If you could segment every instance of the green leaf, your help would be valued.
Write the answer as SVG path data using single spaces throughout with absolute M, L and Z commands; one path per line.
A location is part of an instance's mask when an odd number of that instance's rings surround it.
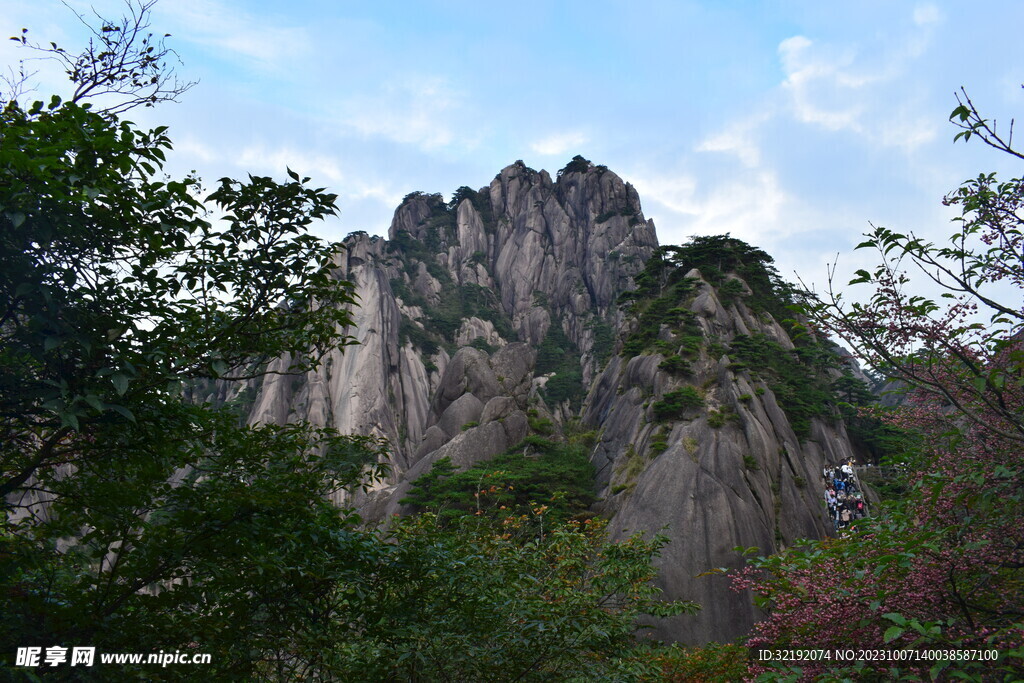
M 890 627 L 885 631 L 884 636 L 884 642 L 889 643 L 902 635 L 905 631 L 905 629 L 899 626 L 894 625 Z
M 108 404 L 107 408 L 114 411 L 121 415 L 127 419 L 131 422 L 136 422 L 136 419 L 134 415 L 129 409 L 125 407 L 120 405 Z
M 900 626 L 907 626 L 908 620 L 904 616 L 898 613 L 886 613 L 881 616 L 886 619 Z
M 129 377 L 122 373 L 117 372 L 111 376 L 111 380 L 118 395 L 123 396 L 126 392 L 130 381 Z

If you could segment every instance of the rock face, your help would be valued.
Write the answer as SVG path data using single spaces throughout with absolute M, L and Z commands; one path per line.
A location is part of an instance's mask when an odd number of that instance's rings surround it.
M 602 497 L 599 510 L 610 518 L 613 537 L 663 529 L 673 539 L 658 561 L 660 585 L 669 597 L 694 600 L 703 606 L 697 617 L 678 617 L 653 624 L 653 637 L 692 643 L 730 640 L 745 634 L 759 616 L 748 594 L 731 592 L 726 578 L 718 575 L 697 576 L 715 567 L 741 567 L 742 558 L 733 548 L 757 546 L 763 552 L 775 551 L 800 538 L 823 538 L 831 527 L 822 511 L 820 479 L 823 466 L 856 457 L 841 421 L 812 417 L 805 434 L 798 435 L 773 391 L 773 382 L 762 378 L 758 370 L 734 363 L 713 344 L 690 354 L 689 368 L 679 377 L 663 370 L 681 336 L 663 328 L 659 337 L 662 353 L 612 359 L 592 388 L 583 417 L 588 424 L 602 428 L 602 437 L 592 456 Z M 695 271 L 689 272 L 698 284 L 689 304 L 704 337 L 723 347 L 738 338 L 767 340 L 779 349 L 793 349 L 792 341 L 770 314 L 753 315 L 744 304 L 723 305 L 713 288 Z M 702 403 L 667 420 L 659 419 L 659 410 L 679 387 L 692 388 Z
M 552 408 L 567 416 L 585 395 L 586 384 L 597 372 L 602 350 L 595 350 L 595 339 L 607 348 L 616 313 L 615 298 L 627 288 L 657 245 L 653 222 L 644 219 L 636 190 L 607 168 L 583 163 L 559 175 L 557 181 L 518 162 L 502 170 L 488 186 L 476 191 L 462 187 L 449 205 L 438 195 L 410 194 L 396 210 L 387 240 L 358 233 L 346 239 L 347 251 L 338 255 L 339 276 L 354 281 L 359 303 L 351 333 L 359 343 L 331 353 L 319 369 L 300 379 L 269 375 L 257 395 L 249 421 L 275 423 L 301 419 L 346 432 L 384 436 L 392 446 L 391 474 L 373 500 L 390 495 L 418 463 L 429 464 L 448 442 L 482 441 L 476 459 L 492 456 L 524 437 L 525 411 L 533 389 L 536 350 L 552 334 L 570 347 L 577 378 L 566 399 Z M 486 443 L 471 433 L 493 421 L 502 423 L 506 433 Z M 490 405 L 498 396 L 515 404 Z M 286 368 L 288 358 L 276 362 Z
M 746 306 L 752 287 L 736 276 L 713 284 L 691 269 L 664 324 L 649 321 L 652 306 L 619 304 L 621 294 L 635 288 L 652 256 L 659 254 L 653 222 L 643 217 L 637 192 L 614 173 L 577 157 L 553 180 L 548 173 L 513 163 L 478 191 L 460 187 L 449 204 L 438 195 L 410 194 L 396 210 L 387 240 L 362 234 L 350 236 L 337 260 L 340 277 L 354 281 L 359 300 L 351 335 L 360 343 L 330 353 L 317 370 L 300 377 L 269 375 L 260 387 L 251 387 L 249 421 L 272 423 L 302 420 L 348 432 L 384 436 L 391 444 L 390 476 L 351 500 L 371 522 L 407 511 L 400 502 L 412 482 L 443 456 L 462 469 L 514 446 L 531 432 L 530 411 L 540 408 L 560 425 L 577 416 L 601 434 L 591 456 L 596 472 L 597 511 L 610 517 L 613 534 L 665 531 L 672 539 L 660 559 L 660 583 L 668 597 L 695 600 L 704 607 L 696 617 L 681 617 L 654 624 L 657 638 L 695 643 L 731 639 L 746 633 L 757 617 L 748 595 L 731 592 L 722 577 L 697 578 L 711 568 L 740 565 L 734 546 L 756 546 L 769 553 L 801 537 L 823 537 L 827 525 L 817 486 L 823 466 L 854 456 L 840 421 L 817 415 L 794 428 L 787 399 L 777 396 L 778 382 L 730 359 L 733 346 L 750 354 L 752 339 L 786 355 L 795 345 L 771 313 Z M 677 398 L 691 403 L 673 411 L 665 406 Z

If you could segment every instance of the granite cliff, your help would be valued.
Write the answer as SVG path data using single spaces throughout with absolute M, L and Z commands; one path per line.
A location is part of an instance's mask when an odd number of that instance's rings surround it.
M 823 344 L 809 336 L 792 338 L 768 256 L 730 238 L 710 238 L 688 249 L 659 248 L 653 222 L 644 218 L 636 190 L 613 172 L 577 157 L 554 177 L 518 162 L 502 170 L 486 188 L 460 188 L 449 203 L 439 195 L 411 193 L 396 210 L 387 239 L 354 233 L 336 258 L 340 276 L 355 282 L 359 301 L 351 334 L 360 343 L 330 353 L 317 370 L 300 377 L 272 374 L 242 398 L 252 422 L 303 420 L 349 432 L 381 435 L 391 443 L 391 476 L 350 500 L 372 522 L 409 510 L 400 502 L 412 482 L 444 456 L 461 469 L 505 451 L 532 433 L 538 415 L 558 426 L 580 423 L 598 434 L 591 456 L 596 472 L 597 511 L 609 517 L 615 535 L 666 528 L 672 541 L 660 559 L 660 582 L 668 597 L 695 600 L 704 606 L 700 614 L 654 623 L 655 637 L 692 643 L 732 639 L 747 632 L 757 616 L 748 596 L 732 592 L 720 576 L 697 576 L 712 568 L 740 564 L 734 546 L 756 546 L 769 553 L 802 537 L 823 537 L 827 524 L 816 484 L 823 467 L 855 455 L 842 423 L 829 411 L 828 380 L 839 372 L 822 362 Z

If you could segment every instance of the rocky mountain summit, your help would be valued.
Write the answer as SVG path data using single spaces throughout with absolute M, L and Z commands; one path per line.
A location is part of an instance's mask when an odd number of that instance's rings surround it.
M 340 276 L 355 282 L 359 303 L 350 333 L 359 343 L 330 353 L 316 370 L 299 377 L 271 374 L 245 398 L 250 422 L 283 423 L 300 419 L 346 432 L 384 436 L 391 445 L 390 477 L 344 502 L 357 505 L 366 520 L 378 522 L 411 509 L 403 500 L 412 484 L 443 457 L 460 470 L 509 450 L 534 433 L 556 439 L 569 428 L 591 430 L 597 512 L 608 517 L 613 535 L 664 530 L 672 539 L 660 558 L 660 583 L 668 597 L 699 601 L 702 612 L 652 624 L 655 637 L 692 643 L 732 639 L 747 632 L 757 616 L 748 596 L 732 592 L 723 578 L 702 572 L 743 562 L 733 548 L 756 546 L 766 554 L 803 537 L 823 537 L 829 529 L 817 484 L 824 466 L 855 457 L 849 436 L 834 411 L 830 383 L 839 373 L 828 345 L 786 323 L 785 292 L 764 253 L 729 237 L 696 239 L 689 247 L 658 247 L 653 221 L 644 218 L 636 190 L 613 172 L 577 157 L 553 177 L 516 161 L 482 189 L 460 188 L 449 203 L 439 195 L 411 193 L 396 210 L 387 239 L 351 234 L 337 260 Z M 274 361 L 285 371 L 290 358 Z

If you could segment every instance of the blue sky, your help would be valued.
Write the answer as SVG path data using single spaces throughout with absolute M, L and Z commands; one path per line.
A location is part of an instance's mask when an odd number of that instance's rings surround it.
M 409 2 L 162 0 L 154 7 L 153 30 L 171 33 L 183 77 L 201 81 L 179 103 L 131 113 L 143 125 L 169 124 L 176 148 L 169 169 L 179 173 L 195 168 L 206 180 L 252 173 L 282 176 L 288 165 L 339 194 L 341 215 L 316 230 L 335 240 L 356 229 L 384 234 L 400 197 L 414 190 L 449 194 L 459 186 L 484 187 L 501 168 L 518 159 L 555 173 L 576 153 L 607 166 L 637 187 L 647 216 L 654 218 L 661 243 L 680 243 L 691 235 L 729 232 L 769 251 L 789 280 L 796 273 L 821 286 L 827 265 L 839 252 L 841 273 L 870 264 L 868 254 L 850 252 L 871 222 L 943 241 L 952 229 L 940 198 L 964 179 L 990 169 L 1020 176 L 1015 165 L 979 144 L 951 143 L 955 130 L 947 121 L 957 88 L 964 85 L 985 114 L 1003 121 L 1024 111 L 1024 43 L 1017 34 L 1024 23 L 1024 3 L 1004 2 L 705 2 L 620 0 L 497 3 L 444 0 Z M 26 26 L 37 39 L 76 48 L 83 34 L 75 16 L 58 0 L 0 0 L 0 29 L 13 36 Z M 39 93 L 61 92 L 60 76 L 35 63 Z M 7 40 L 0 47 L 0 64 L 9 65 L 25 55 Z M 122 11 L 119 2 L 91 2 L 106 17 Z M 71 6 L 88 13 L 90 3 L 68 0 Z

